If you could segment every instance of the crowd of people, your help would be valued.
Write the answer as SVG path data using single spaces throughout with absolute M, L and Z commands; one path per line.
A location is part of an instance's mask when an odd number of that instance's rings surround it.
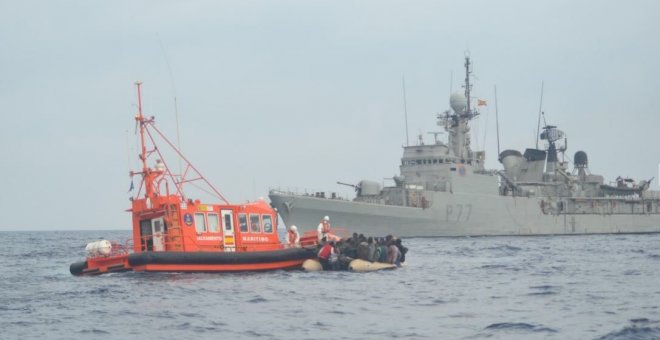
M 341 238 L 331 233 L 329 217 L 325 216 L 320 222 L 317 229 L 318 247 L 318 259 L 324 270 L 346 270 L 350 262 L 356 259 L 372 262 L 377 262 L 393 264 L 399 266 L 405 262 L 405 257 L 408 250 L 404 245 L 403 247 L 401 240 L 389 235 L 385 237 L 365 237 L 363 234 L 353 233 L 352 237 Z M 294 225 L 287 229 L 286 244 L 287 247 L 300 247 L 300 236 L 298 232 L 297 227 Z
M 390 263 L 400 267 L 405 260 L 405 256 L 408 250 L 406 247 L 402 245 L 401 239 L 397 239 L 390 235 L 382 238 L 366 237 L 361 234 L 353 233 L 352 237 L 341 239 L 337 241 L 322 239 L 318 253 L 318 259 L 324 270 L 346 270 L 350 262 L 356 259 L 372 262 Z

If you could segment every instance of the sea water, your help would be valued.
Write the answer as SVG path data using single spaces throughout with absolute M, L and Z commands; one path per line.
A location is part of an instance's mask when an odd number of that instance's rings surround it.
M 405 239 L 404 243 L 409 249 L 406 266 L 398 270 L 368 273 L 279 271 L 262 273 L 211 274 L 161 273 L 118 273 L 92 277 L 74 277 L 69 272 L 69 265 L 84 258 L 85 243 L 101 238 L 123 240 L 131 236 L 128 231 L 1 232 L 0 240 L 0 339 L 125 339 L 148 338 L 179 339 L 259 338 L 264 339 L 355 339 L 388 338 L 473 339 L 660 339 L 660 234 L 515 237 L 436 238 Z

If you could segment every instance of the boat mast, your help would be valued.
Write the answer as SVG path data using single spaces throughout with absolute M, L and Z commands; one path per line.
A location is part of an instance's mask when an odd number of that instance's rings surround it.
M 145 139 L 145 125 L 147 122 L 143 115 L 142 108 L 141 89 L 142 81 L 136 81 L 135 84 L 137 89 L 138 111 L 135 118 L 137 123 L 139 124 L 140 132 L 141 153 L 139 157 L 142 163 L 142 173 L 145 189 L 145 198 L 152 198 L 156 196 L 154 190 L 154 185 L 153 185 L 155 177 L 159 175 L 163 171 L 152 171 L 147 164 L 147 149 Z
M 135 118 L 137 123 L 139 123 L 141 148 L 140 158 L 142 162 L 142 170 L 145 174 L 148 170 L 146 159 L 146 148 L 144 130 L 144 119 L 142 111 L 141 88 L 142 82 L 136 80 L 135 84 L 137 89 L 138 112 Z
M 226 204 L 230 204 L 224 197 L 191 163 L 181 152 L 154 124 L 154 117 L 145 118 L 142 111 L 141 88 L 142 83 L 138 80 L 135 84 L 137 88 L 138 106 L 138 112 L 135 117 L 136 122 L 140 127 L 140 132 L 141 152 L 139 157 L 142 162 L 142 170 L 140 173 L 130 172 L 131 176 L 138 174 L 143 175 L 143 183 L 145 187 L 145 198 L 154 199 L 160 195 L 159 190 L 159 185 L 157 180 L 160 175 L 168 176 L 177 189 L 177 193 L 181 198 L 181 200 L 185 200 L 185 196 L 183 192 L 183 184 L 198 181 L 203 181 L 210 188 L 212 192 L 203 189 L 206 193 L 214 194 Z M 178 179 L 172 173 L 167 165 L 161 152 L 156 146 L 154 138 L 146 125 L 150 125 L 152 129 L 179 157 L 179 159 L 185 162 L 186 168 Z M 156 159 L 155 169 L 149 168 L 147 160 L 149 156 L 154 153 L 160 158 Z M 148 137 L 154 149 L 147 150 L 146 142 Z M 191 178 L 187 177 L 191 174 Z

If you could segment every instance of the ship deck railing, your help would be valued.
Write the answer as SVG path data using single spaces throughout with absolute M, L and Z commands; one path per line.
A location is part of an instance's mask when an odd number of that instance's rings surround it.
M 275 188 L 269 188 L 269 193 L 277 193 L 287 195 L 301 196 L 325 199 L 352 201 L 348 194 L 344 193 L 340 193 L 332 191 L 318 190 L 312 190 L 304 188 L 285 188 L 286 189 L 279 187 Z

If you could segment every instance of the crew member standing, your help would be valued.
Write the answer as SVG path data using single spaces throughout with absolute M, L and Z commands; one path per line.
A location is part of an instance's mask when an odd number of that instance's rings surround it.
M 319 244 L 325 237 L 327 241 L 328 240 L 330 239 L 328 236 L 330 229 L 329 216 L 325 216 L 318 225 L 317 232 Z
M 292 225 L 289 229 L 287 233 L 286 244 L 288 248 L 296 248 L 300 247 L 300 238 L 299 234 L 295 225 Z

